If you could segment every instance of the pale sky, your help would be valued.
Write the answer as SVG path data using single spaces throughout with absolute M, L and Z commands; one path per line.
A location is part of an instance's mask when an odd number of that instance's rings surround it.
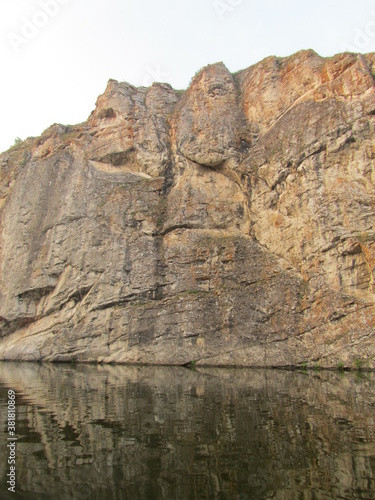
M 9 148 L 17 137 L 39 136 L 52 123 L 72 124 L 85 121 L 94 108 L 96 99 L 104 90 L 109 77 L 138 86 L 149 85 L 154 81 L 169 82 L 175 89 L 187 88 L 192 77 L 202 66 L 222 60 L 232 73 L 247 67 L 270 55 L 287 56 L 299 50 L 311 48 L 324 57 L 345 51 L 365 53 L 375 51 L 375 4 L 373 0 L 318 0 L 313 3 L 299 0 L 35 0 L 0 0 L 0 51 L 2 70 L 0 101 L 1 113 L 0 136 L 0 152 Z

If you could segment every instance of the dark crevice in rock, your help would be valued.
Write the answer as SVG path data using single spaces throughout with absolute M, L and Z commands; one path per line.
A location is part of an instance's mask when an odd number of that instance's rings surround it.
M 72 300 L 76 303 L 83 301 L 88 294 L 92 289 L 94 285 L 90 285 L 78 289 L 68 296 L 67 302 L 71 300 Z
M 29 300 L 34 302 L 38 302 L 45 296 L 49 295 L 55 288 L 55 286 L 50 285 L 48 286 L 42 287 L 28 290 L 19 294 L 17 297 L 21 300 Z
M 101 119 L 111 119 L 116 117 L 116 114 L 112 107 L 108 108 L 105 108 L 99 111 L 98 114 L 98 118 Z
M 201 228 L 194 224 L 176 224 L 166 228 L 157 235 L 164 236 L 172 232 L 183 229 L 190 230 L 196 229 L 200 229 Z
M 98 158 L 91 158 L 92 161 L 96 161 L 100 163 L 110 164 L 116 167 L 123 166 L 127 164 L 132 161 L 136 161 L 136 153 L 135 148 L 130 148 L 130 149 L 123 151 L 116 152 L 110 153 L 102 157 Z
M 285 181 L 290 173 L 288 170 L 284 170 L 284 171 L 280 173 L 280 174 L 276 180 L 271 186 L 271 190 L 274 191 L 275 191 L 276 188 Z M 291 164 L 291 162 L 288 162 L 287 169 L 290 168 Z
M 162 189 L 162 195 L 167 195 L 170 191 L 174 184 L 174 176 L 175 178 L 174 170 L 175 170 L 174 166 L 174 162 L 170 161 L 166 164 L 164 171 L 164 181 Z
M 0 317 L 0 321 L 5 323 L 5 325 L 9 325 L 10 321 L 5 318 L 1 316 Z
M 44 227 L 43 228 L 42 232 L 44 234 L 51 230 L 60 226 L 66 226 L 75 222 L 78 222 L 83 220 L 84 219 L 89 219 L 91 218 L 85 215 L 70 215 L 65 217 L 61 220 L 52 225 L 48 225 Z
M 304 161 L 319 154 L 326 151 L 326 146 L 322 144 L 315 150 L 308 154 L 304 153 L 295 161 L 297 162 L 290 162 L 293 166 L 296 171 Z
M 164 298 L 163 287 L 167 285 L 158 285 L 155 289 L 140 293 L 141 294 L 131 294 L 125 297 L 121 297 L 117 299 L 104 303 L 98 305 L 93 307 L 90 311 L 100 311 L 116 307 L 117 306 L 122 306 L 126 304 L 137 306 L 149 302 L 162 300 Z
M 330 316 L 329 320 L 332 322 L 334 322 L 338 321 L 343 318 L 346 317 L 346 314 L 342 312 L 336 311 Z
M 4 336 L 10 335 L 23 328 L 27 327 L 31 325 L 42 318 L 42 316 L 31 316 L 29 317 L 20 317 L 16 319 L 8 321 L 6 323 L 5 327 L 3 327 L 0 331 L 0 337 L 6 337 Z

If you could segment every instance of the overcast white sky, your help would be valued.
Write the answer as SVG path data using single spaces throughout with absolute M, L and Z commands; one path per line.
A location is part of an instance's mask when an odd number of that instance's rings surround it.
M 346 50 L 365 53 L 375 51 L 375 0 L 321 0 L 306 2 L 299 0 L 56 0 L 0 0 L 0 50 L 2 73 L 0 92 L 1 121 L 0 126 L 0 152 L 10 147 L 16 137 L 36 136 L 53 123 L 73 124 L 86 120 L 94 106 L 97 96 L 103 92 L 109 77 L 139 85 L 149 85 L 154 81 L 167 81 L 177 88 L 186 88 L 196 71 L 207 64 L 223 61 L 231 72 L 245 68 L 270 55 L 287 56 L 301 49 L 311 48 L 323 56 L 329 56 Z

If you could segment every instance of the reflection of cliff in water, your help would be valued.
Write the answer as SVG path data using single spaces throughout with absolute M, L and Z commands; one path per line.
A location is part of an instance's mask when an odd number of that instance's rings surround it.
M 375 498 L 375 483 L 374 374 L 341 374 L 329 372 L 303 373 L 276 371 L 202 369 L 193 372 L 185 368 L 62 366 L 0 363 L 1 406 L 6 402 L 6 388 L 18 390 L 17 488 L 34 494 L 22 498 L 87 499 L 252 499 L 273 498 L 280 499 Z M 1 459 L 1 497 L 5 492 L 6 463 Z M 7 434 L 1 432 L 1 449 L 5 451 Z

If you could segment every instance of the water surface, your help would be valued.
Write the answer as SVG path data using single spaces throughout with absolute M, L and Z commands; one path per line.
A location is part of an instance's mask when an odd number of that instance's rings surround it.
M 74 366 L 19 363 L 0 363 L 0 388 L 1 422 L 0 445 L 0 498 L 61 499 L 105 499 L 154 500 L 215 499 L 222 500 L 283 499 L 287 500 L 340 499 L 375 499 L 375 373 L 299 372 L 202 368 L 195 370 L 177 367 Z M 6 406 L 8 388 L 17 391 L 17 420 L 16 495 L 7 492 L 7 445 Z

